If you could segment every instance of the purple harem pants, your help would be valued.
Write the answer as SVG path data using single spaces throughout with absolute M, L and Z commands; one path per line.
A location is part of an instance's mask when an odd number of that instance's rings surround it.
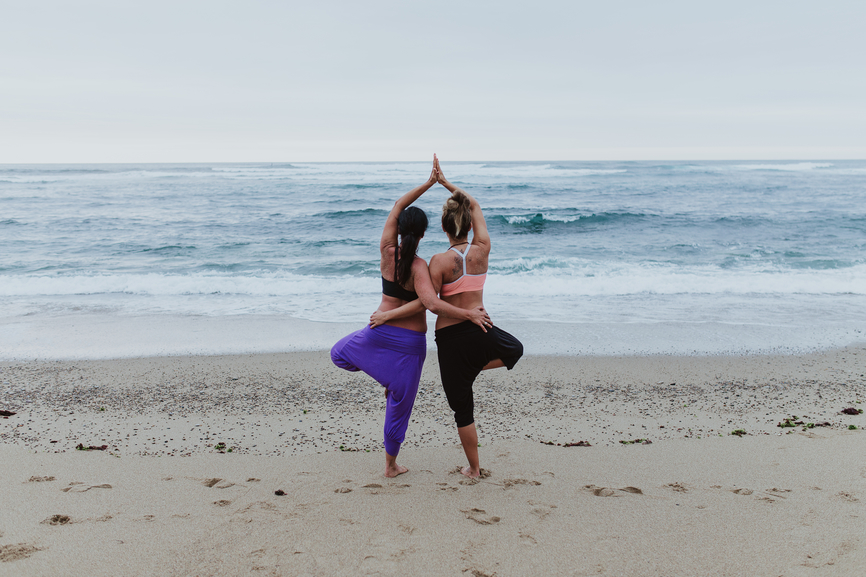
M 387 392 L 387 401 L 384 430 L 384 442 L 387 454 L 397 456 L 405 435 L 417 393 L 426 352 L 426 333 L 388 325 L 381 325 L 375 328 L 366 327 L 341 339 L 331 348 L 331 359 L 336 366 L 349 371 L 363 371 L 385 387 Z

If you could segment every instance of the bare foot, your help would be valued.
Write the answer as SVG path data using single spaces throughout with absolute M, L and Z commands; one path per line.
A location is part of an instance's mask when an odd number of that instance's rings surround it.
M 395 463 L 386 466 L 385 477 L 392 478 L 409 471 L 409 469 Z
M 470 466 L 467 466 L 461 469 L 461 473 L 468 478 L 475 479 L 480 477 L 480 470 L 473 471 Z

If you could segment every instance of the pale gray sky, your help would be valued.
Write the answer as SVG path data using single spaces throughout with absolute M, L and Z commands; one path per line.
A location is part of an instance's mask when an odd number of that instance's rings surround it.
M 680 159 L 866 158 L 866 2 L 827 0 L 823 2 L 696 1 L 412 1 L 226 2 L 20 1 L 0 0 L 0 162 L 148 162 L 422 160 L 435 151 L 448 160 Z

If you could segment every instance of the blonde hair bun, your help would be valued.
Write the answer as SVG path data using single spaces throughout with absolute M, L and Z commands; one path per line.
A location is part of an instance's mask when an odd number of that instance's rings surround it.
M 471 225 L 471 203 L 468 197 L 462 191 L 457 190 L 446 201 L 443 206 L 442 221 L 443 229 L 454 238 L 461 238 L 467 235 Z

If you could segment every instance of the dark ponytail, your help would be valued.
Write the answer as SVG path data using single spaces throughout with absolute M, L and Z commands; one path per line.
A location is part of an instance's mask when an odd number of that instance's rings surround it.
M 418 245 L 425 232 L 428 225 L 428 220 L 424 211 L 419 208 L 411 206 L 402 211 L 398 219 L 398 232 L 401 238 L 399 247 L 395 251 L 395 282 L 401 285 L 407 283 L 411 276 L 411 268 Z

